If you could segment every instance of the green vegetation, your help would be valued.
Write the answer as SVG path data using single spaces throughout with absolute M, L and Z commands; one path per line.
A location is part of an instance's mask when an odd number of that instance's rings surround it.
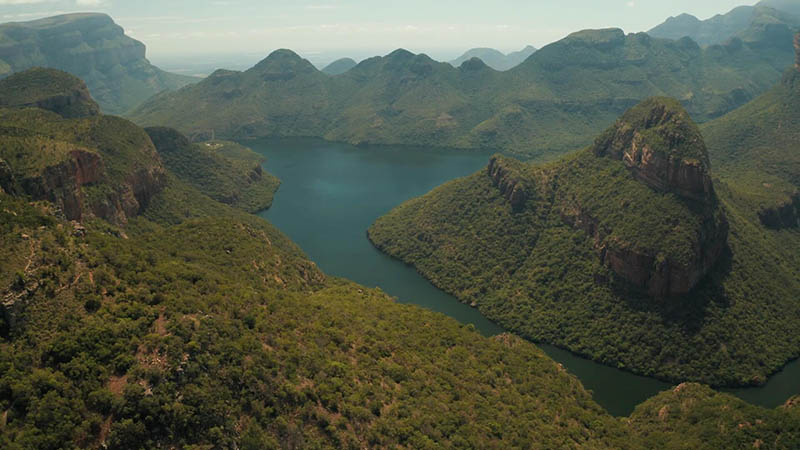
M 263 171 L 261 165 L 263 161 L 259 155 L 247 148 L 231 142 L 217 141 L 198 144 L 192 144 L 182 135 L 174 130 L 166 128 L 148 128 L 147 131 L 167 168 L 175 175 L 201 192 L 215 200 L 254 213 L 269 208 L 280 183 L 277 178 Z
M 626 110 L 651 95 L 676 97 L 700 122 L 721 116 L 770 89 L 793 58 L 790 35 L 784 42 L 769 34 L 705 49 L 688 39 L 674 41 L 655 39 L 644 33 L 625 35 L 620 29 L 579 31 L 538 51 L 518 66 L 505 72 L 497 72 L 479 60 L 471 59 L 457 68 L 400 49 L 384 57 L 369 58 L 341 75 L 329 77 L 289 50 L 279 50 L 254 67 L 244 72 L 218 71 L 201 82 L 178 91 L 160 94 L 133 111 L 129 116 L 141 126 L 170 125 L 192 138 L 216 135 L 226 138 L 278 136 L 321 137 L 330 140 L 361 144 L 369 143 L 495 149 L 541 158 L 551 158 L 587 144 Z
M 800 196 L 800 71 L 792 69 L 786 72 L 782 82 L 764 95 L 741 108 L 703 127 L 716 172 L 726 183 L 732 199 L 751 215 L 758 214 L 771 226 L 791 225 L 793 217 L 795 227 L 800 223 L 800 207 L 793 214 L 790 210 L 793 199 Z M 769 212 L 783 209 L 789 215 L 785 221 L 776 219 Z
M 0 78 L 35 67 L 49 67 L 66 71 L 84 80 L 95 98 L 106 113 L 121 114 L 128 111 L 150 97 L 164 90 L 175 89 L 197 81 L 196 78 L 167 73 L 150 64 L 145 57 L 145 45 L 124 35 L 123 29 L 114 23 L 111 18 L 103 14 L 69 14 L 26 22 L 0 24 L 0 47 L 5 49 L 0 60 Z
M 709 212 L 675 194 L 655 190 L 638 181 L 621 160 L 595 156 L 593 150 L 585 150 L 548 165 L 532 165 L 501 159 L 517 185 L 528 191 L 526 203 L 515 209 L 502 183 L 483 172 L 447 184 L 418 199 L 411 200 L 378 220 L 368 234 L 378 248 L 416 267 L 428 279 L 508 329 L 539 342 L 552 343 L 597 361 L 642 374 L 678 381 L 695 380 L 716 385 L 737 385 L 761 382 L 799 352 L 800 340 L 794 331 L 798 326 L 800 282 L 800 233 L 788 230 L 776 233 L 762 227 L 755 213 L 736 201 L 733 189 L 737 180 L 725 178 L 721 170 L 715 209 Z M 720 252 L 708 275 L 687 295 L 659 299 L 639 292 L 619 278 L 635 280 L 661 270 L 665 263 L 676 269 L 714 238 L 710 230 L 725 230 L 724 226 L 707 227 L 727 216 L 727 248 Z M 617 126 L 623 136 L 628 129 L 624 118 Z M 709 252 L 702 251 L 697 267 L 703 266 Z M 668 137 L 674 130 L 668 128 L 661 132 Z M 626 117 L 638 116 L 635 108 Z
M 3 300 L 0 329 L 0 446 L 4 449 L 125 448 L 355 448 L 626 448 L 681 447 L 687 438 L 713 448 L 748 446 L 759 440 L 775 447 L 797 447 L 799 419 L 794 409 L 764 410 L 692 385 L 680 387 L 677 400 L 668 392 L 641 406 L 630 419 L 614 419 L 597 406 L 577 380 L 530 343 L 507 334 L 490 339 L 442 315 L 392 301 L 383 292 L 322 274 L 288 238 L 262 219 L 212 199 L 238 162 L 253 164 L 253 155 L 237 145 L 169 146 L 185 139 L 169 129 L 150 129 L 161 152 L 181 171 L 186 152 L 212 164 L 213 184 L 167 170 L 164 181 L 137 216 L 132 214 L 123 228 L 91 216 L 80 224 L 60 218 L 52 202 L 37 202 L 24 193 L 0 193 L 0 296 Z M 122 142 L 135 142 L 141 159 L 150 159 L 152 146 L 138 146 L 137 138 L 149 136 L 118 118 L 98 117 L 94 122 L 42 120 L 43 131 L 89 144 L 109 168 L 129 168 L 132 152 L 117 150 Z M 4 109 L 2 123 L 22 124 L 29 115 L 53 116 L 46 111 Z M 15 127 L 3 127 L 0 140 L 8 139 Z M 669 402 L 669 415 L 651 412 Z M 732 427 L 739 420 L 749 420 L 749 426 Z M 31 158 L 40 147 L 27 146 Z

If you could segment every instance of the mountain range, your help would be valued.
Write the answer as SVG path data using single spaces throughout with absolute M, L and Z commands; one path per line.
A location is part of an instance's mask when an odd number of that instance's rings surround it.
M 398 304 L 381 292 L 325 275 L 282 233 L 235 202 L 223 203 L 231 186 L 241 185 L 241 169 L 260 159 L 248 149 L 219 142 L 192 144 L 176 131 L 163 128 L 142 129 L 126 120 L 102 115 L 81 81 L 56 70 L 38 69 L 13 75 L 0 83 L 0 98 L 8 99 L 0 110 L 0 283 L 3 302 L 0 326 L 0 447 L 12 449 L 217 447 L 260 448 L 507 448 L 532 446 L 642 449 L 699 447 L 728 448 L 775 442 L 786 448 L 800 444 L 799 400 L 769 411 L 695 384 L 682 384 L 643 403 L 629 418 L 617 419 L 603 411 L 576 379 L 529 342 L 508 334 L 489 339 L 445 316 L 414 306 Z M 689 121 L 674 129 L 690 132 L 682 158 L 704 157 Z M 682 121 L 686 119 L 676 103 L 660 100 L 643 108 L 664 107 Z M 614 155 L 583 154 L 601 165 L 618 165 Z M 268 203 L 272 190 L 251 191 Z M 624 120 L 638 121 L 639 111 Z
M 57 16 L 28 22 L 7 23 L 0 25 L 0 78 L 37 66 L 59 69 L 73 74 L 84 80 L 93 96 L 105 112 L 113 114 L 122 114 L 161 91 L 175 89 L 197 81 L 197 78 L 173 74 L 165 72 L 150 64 L 145 55 L 145 45 L 125 35 L 123 29 L 114 23 L 110 17 L 103 14 L 81 13 Z
M 538 50 L 534 47 L 529 45 L 522 50 L 505 54 L 496 49 L 488 48 L 474 48 L 469 50 L 457 59 L 450 61 L 451 66 L 458 67 L 473 58 L 478 58 L 491 68 L 500 71 L 505 71 L 517 66 L 527 59 L 527 58 Z
M 797 30 L 800 26 L 800 4 L 792 0 L 763 0 L 755 6 L 740 6 L 725 14 L 720 14 L 706 20 L 701 20 L 689 14 L 684 14 L 674 17 L 648 31 L 651 36 L 659 38 L 678 39 L 685 37 L 689 37 L 703 46 L 709 45 L 720 44 L 737 37 L 747 41 L 751 39 L 755 33 L 773 32 L 779 34 L 786 25 Z
M 588 148 L 548 164 L 530 164 L 499 156 L 492 159 L 485 171 L 447 184 L 392 211 L 373 225 L 368 236 L 378 248 L 416 267 L 425 277 L 504 326 L 536 341 L 552 343 L 588 357 L 638 373 L 673 380 L 692 379 L 715 385 L 756 385 L 796 356 L 800 343 L 791 330 L 797 327 L 800 269 L 800 210 L 797 120 L 800 110 L 800 63 L 787 70 L 780 82 L 771 90 L 745 106 L 703 126 L 702 133 L 676 101 L 653 98 L 628 111 Z
M 536 52 L 522 64 L 505 72 L 497 72 L 476 58 L 456 68 L 400 49 L 386 56 L 369 58 L 340 76 L 329 77 L 289 50 L 278 50 L 252 68 L 243 72 L 220 70 L 195 85 L 154 97 L 131 113 L 130 118 L 143 126 L 169 125 L 192 137 L 216 134 L 227 139 L 272 136 L 310 136 L 359 144 L 367 143 L 498 149 L 535 157 L 550 157 L 587 144 L 626 110 L 648 96 L 664 95 L 676 98 L 701 122 L 723 115 L 769 89 L 781 76 L 783 69 L 794 59 L 789 30 L 779 36 L 770 33 L 750 42 L 738 40 L 704 49 L 688 38 L 676 41 L 653 38 L 644 33 L 626 35 L 619 29 L 579 31 Z

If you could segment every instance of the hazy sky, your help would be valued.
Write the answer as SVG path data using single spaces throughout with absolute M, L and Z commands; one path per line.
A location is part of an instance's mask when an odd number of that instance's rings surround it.
M 341 52 L 345 53 L 382 54 L 399 47 L 443 57 L 475 46 L 490 46 L 506 51 L 519 49 L 528 43 L 540 47 L 577 30 L 589 28 L 619 27 L 628 32 L 645 31 L 669 17 L 685 12 L 704 18 L 729 10 L 738 5 L 755 3 L 747 0 L 502 0 L 486 1 L 464 0 L 416 0 L 394 1 L 370 0 L 313 0 L 309 1 L 241 0 L 0 0 L 0 18 L 3 22 L 28 20 L 53 14 L 80 11 L 95 11 L 108 13 L 132 36 L 147 44 L 149 57 L 162 58 L 176 55 L 242 53 L 265 54 L 276 48 L 290 48 L 304 54 Z

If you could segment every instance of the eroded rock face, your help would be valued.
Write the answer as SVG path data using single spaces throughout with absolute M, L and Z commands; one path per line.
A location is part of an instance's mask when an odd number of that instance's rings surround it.
M 763 225 L 769 228 L 775 229 L 794 228 L 800 227 L 800 192 L 797 192 L 787 201 L 777 206 L 763 209 L 759 212 L 759 218 Z
M 518 170 L 508 159 L 497 156 L 491 158 L 488 167 L 488 175 L 493 180 L 493 184 L 500 190 L 502 196 L 509 201 L 514 211 L 519 211 L 524 205 L 528 198 L 528 193 Z
M 44 168 L 40 176 L 26 178 L 19 181 L 20 190 L 35 199 L 50 201 L 60 209 L 67 220 L 83 221 L 90 214 L 119 225 L 126 223 L 128 218 L 138 215 L 147 205 L 152 197 L 162 189 L 166 181 L 166 172 L 159 164 L 139 169 L 127 176 L 123 182 L 109 190 L 107 194 L 88 203 L 82 188 L 106 181 L 106 172 L 104 162 L 99 154 L 85 150 L 77 149 L 69 152 L 69 157 L 64 162 Z
M 28 106 L 32 106 L 51 111 L 56 113 L 66 118 L 76 118 L 90 116 L 99 114 L 99 106 L 93 101 L 87 88 L 83 85 L 82 89 L 76 89 L 70 92 L 42 99 Z
M 699 130 L 680 106 L 675 103 L 661 99 L 653 99 L 644 102 L 627 113 L 609 130 L 595 142 L 594 151 L 597 156 L 605 156 L 623 161 L 630 170 L 634 177 L 656 190 L 663 192 L 672 192 L 682 197 L 701 202 L 709 203 L 716 200 L 710 175 L 710 165 L 706 148 Z
M 616 240 L 606 241 L 608 233 L 599 226 L 599 220 L 586 214 L 579 206 L 574 205 L 561 210 L 561 217 L 568 224 L 583 231 L 591 236 L 602 263 L 620 277 L 635 287 L 644 291 L 650 296 L 659 298 L 685 295 L 692 291 L 715 266 L 727 247 L 727 238 L 729 227 L 727 220 L 720 210 L 706 216 L 699 238 L 695 241 L 688 264 L 673 261 L 647 249 L 637 249 L 625 242 Z

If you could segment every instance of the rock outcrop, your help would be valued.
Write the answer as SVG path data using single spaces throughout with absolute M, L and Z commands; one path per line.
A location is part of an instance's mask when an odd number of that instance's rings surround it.
M 699 130 L 689 117 L 687 112 L 676 101 L 669 99 L 657 98 L 645 101 L 628 112 L 610 129 L 594 143 L 594 153 L 598 156 L 605 156 L 623 161 L 635 177 L 652 188 L 662 192 L 672 192 L 684 198 L 706 203 L 716 201 L 710 174 L 710 165 L 706 148 Z
M 57 16 L 26 22 L 9 23 L 0 25 L 0 77 L 35 67 L 45 67 L 63 70 L 77 76 L 86 82 L 93 96 L 107 113 L 122 114 L 153 95 L 165 90 L 176 89 L 197 80 L 192 78 L 168 73 L 152 66 L 145 56 L 146 50 L 144 44 L 125 35 L 124 30 L 105 14 L 82 13 Z
M 800 70 L 800 33 L 799 33 L 795 35 L 794 42 L 794 47 L 796 56 L 795 59 L 795 67 L 799 72 Z
M 691 204 L 692 210 L 703 219 L 685 259 L 678 261 L 665 256 L 657 249 L 642 248 L 620 240 L 606 239 L 613 230 L 602 230 L 597 219 L 585 213 L 579 204 L 562 209 L 562 218 L 568 223 L 583 230 L 593 238 L 603 264 L 634 286 L 642 289 L 652 296 L 663 297 L 687 294 L 707 275 L 727 248 L 728 222 L 718 203 L 711 178 L 708 153 L 699 129 L 678 102 L 670 99 L 654 98 L 645 101 L 630 110 L 597 140 L 592 149 L 595 156 L 612 158 L 623 162 L 630 172 L 632 177 L 659 192 L 675 194 Z
M 773 207 L 764 208 L 758 212 L 761 223 L 765 226 L 772 229 L 776 229 L 795 228 L 800 227 L 800 192 L 796 192 L 787 201 Z
M 488 175 L 492 179 L 493 183 L 500 191 L 502 196 L 511 204 L 512 208 L 515 212 L 520 210 L 528 199 L 529 195 L 524 183 L 518 167 L 516 167 L 519 163 L 500 156 L 495 156 L 490 159 L 488 167 Z
M 81 80 L 65 72 L 53 69 L 35 68 L 13 75 L 0 81 L 0 107 L 35 107 L 50 111 L 67 118 L 78 118 L 98 115 L 100 111 L 98 104 L 93 100 L 85 83 Z

